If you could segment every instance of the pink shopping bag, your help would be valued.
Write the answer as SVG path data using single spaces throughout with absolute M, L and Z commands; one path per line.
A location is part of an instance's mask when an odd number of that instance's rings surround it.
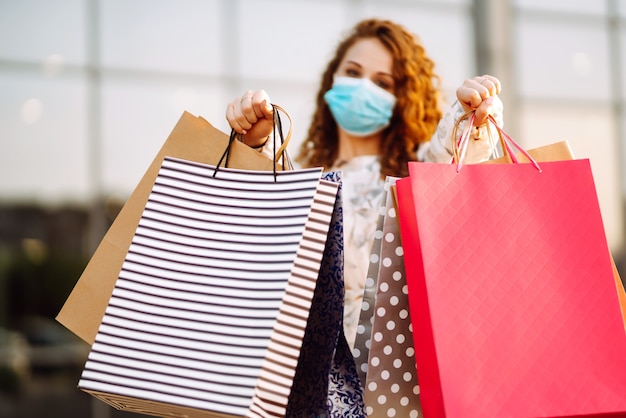
M 397 188 L 401 228 L 422 404 L 425 417 L 533 417 L 626 416 L 626 335 L 616 292 L 614 276 L 590 165 L 588 159 L 540 163 L 540 171 L 531 163 L 513 164 L 465 165 L 459 170 L 457 165 L 412 163 L 409 178 L 397 181 Z

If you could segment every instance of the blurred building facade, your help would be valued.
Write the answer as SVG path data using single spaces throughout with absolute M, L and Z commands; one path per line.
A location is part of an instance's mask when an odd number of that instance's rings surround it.
M 448 100 L 453 100 L 455 87 L 471 76 L 488 73 L 502 79 L 506 130 L 527 149 L 568 139 L 577 158 L 590 158 L 611 249 L 621 271 L 624 255 L 624 198 L 626 194 L 626 145 L 626 91 L 626 0 L 175 0 L 0 0 L 0 328 L 14 328 L 20 315 L 54 316 L 90 255 L 184 110 L 202 116 L 226 133 L 225 104 L 247 89 L 265 88 L 274 102 L 289 110 L 294 122 L 293 154 L 308 126 L 318 81 L 339 37 L 359 19 L 374 16 L 398 21 L 419 36 L 436 65 Z M 93 415 L 109 416 L 101 409 Z
M 59 0 L 52 2 L 37 0 L 0 0 L 0 145 L 0 196 L 2 204 L 85 205 L 115 199 L 124 201 L 184 110 L 204 117 L 219 128 L 227 131 L 224 115 L 226 103 L 247 89 L 266 88 L 274 101 L 287 109 L 294 119 L 293 153 L 306 129 L 319 76 L 338 39 L 356 20 L 372 15 L 397 20 L 419 36 L 436 64 L 448 99 L 453 100 L 454 88 L 471 75 L 491 73 L 502 79 L 507 131 L 527 148 L 567 139 L 578 157 L 592 160 L 611 249 L 619 253 L 623 245 L 623 198 L 626 188 L 621 163 L 626 157 L 626 151 L 622 145 L 626 72 L 622 71 L 626 48 L 626 2 L 619 0 L 340 0 L 181 0 Z

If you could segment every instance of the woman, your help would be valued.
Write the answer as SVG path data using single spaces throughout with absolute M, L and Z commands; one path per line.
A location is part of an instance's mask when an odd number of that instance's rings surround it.
M 451 130 L 454 124 L 466 111 L 475 110 L 474 127 L 466 158 L 466 162 L 481 162 L 493 156 L 497 141 L 486 128 L 487 115 L 493 115 L 500 124 L 502 104 L 497 97 L 501 89 L 499 79 L 488 75 L 468 79 L 456 91 L 457 100 L 442 120 L 439 80 L 434 71 L 434 64 L 415 37 L 401 26 L 389 21 L 370 19 L 358 23 L 349 35 L 341 42 L 323 74 L 311 125 L 296 160 L 304 167 L 320 166 L 327 170 L 341 170 L 343 174 L 345 285 L 344 331 L 350 348 L 354 347 L 372 242 L 386 176 L 404 177 L 408 175 L 407 161 L 451 162 L 452 150 Z M 226 117 L 231 127 L 243 136 L 244 142 L 255 148 L 266 149 L 273 122 L 271 102 L 265 90 L 248 91 L 228 105 Z

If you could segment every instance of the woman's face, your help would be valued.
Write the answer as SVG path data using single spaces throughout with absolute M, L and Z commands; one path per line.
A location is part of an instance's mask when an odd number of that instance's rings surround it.
M 357 41 L 347 50 L 345 55 L 339 65 L 337 70 L 336 75 L 358 78 L 367 78 L 377 85 L 390 93 L 395 94 L 395 81 L 392 74 L 393 62 L 393 58 L 391 53 L 378 38 L 365 38 Z

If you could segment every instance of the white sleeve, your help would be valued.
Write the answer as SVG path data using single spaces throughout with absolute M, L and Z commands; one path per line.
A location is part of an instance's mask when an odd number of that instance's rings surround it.
M 255 147 L 248 146 L 263 155 L 267 157 L 268 159 L 273 160 L 274 158 L 274 148 L 273 131 L 267 138 L 264 143 L 259 146 Z M 240 142 L 244 143 L 241 137 L 238 138 Z M 276 142 L 279 142 L 278 137 Z M 280 146 L 280 144 L 277 145 Z
M 273 132 L 268 138 L 268 139 L 263 146 L 258 148 L 253 148 L 272 161 L 275 157 L 275 150 L 274 145 Z M 291 168 L 299 166 L 292 160 L 291 155 L 289 151 L 289 146 L 285 151 L 285 164 L 286 168 L 293 167 Z M 277 151 L 281 146 L 280 140 L 277 136 L 276 141 L 276 145 Z M 283 164 L 283 159 L 282 157 L 277 160 L 277 164 Z
M 465 112 L 459 101 L 455 101 L 445 114 L 439 123 L 436 131 L 430 141 L 420 145 L 417 152 L 417 157 L 419 161 L 427 162 L 450 163 L 452 160 L 453 150 L 452 146 L 453 142 L 452 136 L 455 123 Z M 465 159 L 465 163 L 477 163 L 485 161 L 496 156 L 499 142 L 499 138 L 497 130 L 493 127 L 489 128 L 487 124 L 473 128 Z M 495 112 L 493 116 L 499 126 L 503 127 L 503 102 L 495 95 L 494 100 L 492 105 Z M 468 121 L 464 120 L 459 124 L 458 131 L 459 133 L 463 131 Z
M 274 158 L 274 142 L 272 137 L 271 134 L 270 135 L 265 143 L 262 147 L 258 148 L 255 149 L 264 155 L 271 160 L 275 159 Z

